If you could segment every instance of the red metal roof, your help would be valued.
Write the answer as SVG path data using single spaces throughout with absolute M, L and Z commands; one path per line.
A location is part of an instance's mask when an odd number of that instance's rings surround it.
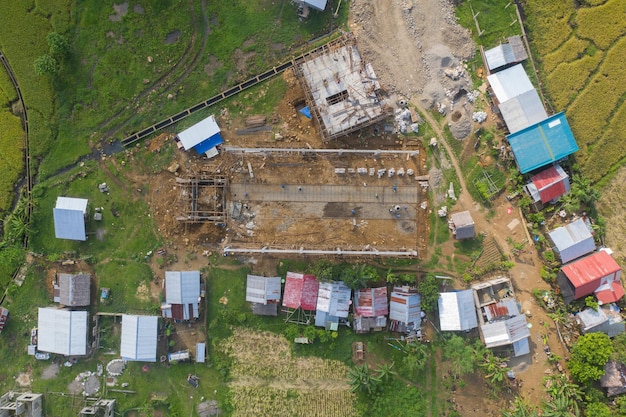
M 296 309 L 300 307 L 304 310 L 308 311 L 312 311 L 316 310 L 317 300 L 319 287 L 319 283 L 314 275 L 306 275 L 298 273 L 288 272 L 286 276 L 286 279 L 283 298 L 283 306 L 286 307 Z
M 537 189 L 539 193 L 542 203 L 546 203 L 567 193 L 569 190 L 568 176 L 567 175 L 560 166 L 553 166 L 540 172 L 532 177 L 531 180 Z
M 595 293 L 597 299 L 604 304 L 616 302 L 622 298 L 625 294 L 625 291 L 621 283 L 622 282 L 614 281 L 611 284 L 611 288 L 599 291 Z
M 606 251 L 600 251 L 562 267 L 563 272 L 576 289 L 592 282 L 597 281 L 599 286 L 601 278 L 616 274 L 616 273 L 622 270 L 617 263 Z
M 355 291 L 355 313 L 357 316 L 368 317 L 375 317 L 387 315 L 389 312 L 389 307 L 387 295 L 387 287 L 380 287 L 378 288 L 368 288 Z

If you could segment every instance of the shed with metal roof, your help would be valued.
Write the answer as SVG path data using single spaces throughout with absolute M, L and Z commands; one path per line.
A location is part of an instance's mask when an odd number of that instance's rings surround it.
M 549 240 L 552 244 L 552 249 L 556 255 L 564 264 L 592 252 L 596 249 L 595 241 L 587 224 L 584 219 L 580 218 L 564 226 L 559 227 L 548 233 Z
M 283 297 L 283 306 L 287 315 L 286 321 L 301 324 L 314 324 L 314 313 L 316 309 L 319 287 L 319 283 L 316 277 L 312 275 L 291 272 L 287 272 Z
M 195 149 L 197 153 L 201 155 L 205 153 L 212 154 L 211 150 L 223 142 L 220 132 L 221 131 L 213 114 L 205 119 L 184 130 L 177 135 L 185 150 Z
M 53 210 L 53 214 L 56 238 L 80 241 L 85 241 L 86 237 L 85 220 L 87 212 L 88 199 L 65 197 L 57 197 L 56 205 Z
M 524 186 L 525 191 L 533 200 L 536 203 L 546 204 L 550 202 L 558 200 L 562 196 L 568 194 L 570 190 L 569 176 L 558 164 L 541 171 L 532 177 L 529 183 Z
M 514 133 L 527 127 L 540 122 L 548 117 L 543 104 L 536 90 L 534 89 L 522 93 L 506 101 L 500 103 L 498 107 L 510 133 Z
M 156 362 L 157 350 L 158 320 L 158 316 L 132 315 L 122 314 L 122 321 L 121 344 L 120 352 L 122 359 L 129 361 Z
M 485 58 L 488 69 L 492 72 L 498 69 L 512 64 L 521 62 L 528 58 L 527 53 L 520 36 L 508 37 L 508 43 L 501 44 L 495 47 L 485 51 Z
M 163 317 L 186 321 L 199 318 L 200 280 L 200 271 L 166 271 L 164 284 L 165 302 L 161 307 Z
M 560 286 L 564 301 L 568 304 L 575 299 L 579 299 L 589 295 L 594 294 L 601 303 L 611 303 L 620 300 L 624 295 L 624 289 L 620 280 L 622 272 L 621 268 L 608 252 L 601 250 L 592 254 L 563 266 L 557 275 L 557 282 Z
M 462 211 L 464 212 L 453 213 L 451 216 L 451 224 L 454 235 L 456 239 L 460 239 L 475 238 L 475 232 L 474 221 L 469 211 Z
M 336 281 L 332 282 L 323 282 L 319 284 L 315 325 L 320 327 L 324 327 L 333 330 L 337 330 L 333 323 L 339 323 L 339 319 L 346 319 L 349 314 L 349 309 L 351 302 L 351 289 L 346 286 L 342 281 Z
M 558 161 L 577 151 L 579 149 L 564 113 L 562 112 L 549 117 L 536 124 L 506 136 L 516 161 L 521 173 L 527 173 Z
M 477 317 L 475 307 L 473 293 L 471 289 L 458 291 L 441 293 L 438 301 L 440 325 L 441 331 L 467 331 L 478 327 Z
M 265 305 L 279 303 L 281 296 L 281 277 L 268 277 L 252 275 L 247 275 L 246 298 L 247 302 L 257 303 Z
M 87 311 L 72 311 L 67 309 L 49 308 L 38 308 L 38 329 L 37 340 L 38 350 L 44 352 L 55 353 L 67 356 L 82 356 L 87 354 L 88 320 L 88 315 Z

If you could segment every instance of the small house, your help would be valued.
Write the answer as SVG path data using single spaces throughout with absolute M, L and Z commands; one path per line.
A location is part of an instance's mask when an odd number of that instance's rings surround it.
M 246 297 L 246 301 L 252 303 L 252 309 L 254 314 L 259 315 L 277 316 L 278 312 L 278 307 L 281 297 L 281 277 L 265 277 L 253 275 L 247 275 Z
M 42 352 L 55 353 L 67 356 L 83 356 L 87 354 L 88 322 L 88 315 L 87 311 L 74 311 L 66 309 L 52 308 L 38 308 L 38 320 L 37 349 Z
M 391 293 L 389 305 L 389 310 L 390 330 L 413 335 L 421 337 L 421 298 L 416 289 L 408 287 L 395 287 Z
M 173 319 L 177 321 L 188 321 L 192 319 L 197 320 L 199 316 L 200 282 L 200 271 L 166 271 L 164 284 L 165 302 L 161 307 L 163 317 Z
M 68 307 L 84 307 L 90 305 L 91 276 L 88 274 L 70 274 L 62 273 L 57 276 L 56 282 L 53 284 L 54 296 L 54 301 Z
M 594 294 L 600 303 L 605 304 L 616 302 L 622 298 L 625 292 L 620 280 L 622 271 L 621 268 L 609 253 L 604 250 L 601 250 L 592 254 L 563 266 L 557 275 L 557 283 L 559 284 L 564 300 L 567 304 L 576 299 L 579 299 Z
M 556 201 L 561 197 L 569 193 L 570 189 L 569 177 L 560 165 L 555 165 L 544 170 L 531 177 L 530 182 L 524 186 L 524 190 L 532 199 L 536 209 L 541 210 L 545 204 Z
M 519 63 L 527 59 L 528 55 L 520 36 L 513 36 L 508 38 L 508 43 L 501 44 L 484 52 L 484 55 L 487 67 L 490 72 L 505 68 L 513 64 Z
M 452 214 L 450 220 L 449 225 L 456 239 L 460 239 L 475 238 L 475 231 L 474 222 L 469 211 L 465 211 Z
M 575 221 L 564 226 L 558 227 L 548 234 L 548 239 L 552 244 L 552 248 L 555 254 L 562 263 L 565 264 L 573 260 L 581 257 L 594 251 L 596 248 L 595 242 L 588 225 L 584 219 L 580 218 Z
M 157 348 L 158 324 L 158 316 L 131 315 L 123 314 L 122 319 L 121 345 L 120 352 L 122 360 L 130 361 L 156 362 Z
M 383 330 L 387 324 L 387 316 L 389 313 L 389 303 L 386 286 L 376 288 L 367 288 L 355 290 L 354 297 L 354 328 L 357 333 L 366 333 L 372 330 L 377 331 Z
M 612 360 L 609 360 L 604 367 L 605 373 L 600 379 L 601 386 L 606 389 L 608 398 L 610 397 L 626 393 L 626 367 L 623 363 Z
M 196 347 L 195 360 L 196 363 L 203 363 L 205 362 L 206 354 L 206 344 L 204 343 L 196 343 Z
M 23 392 L 9 391 L 0 397 L 0 417 L 43 417 L 43 396 L 41 393 Z
M 468 331 L 478 327 L 476 312 L 472 290 L 466 290 L 440 293 L 438 302 L 440 327 L 441 331 Z
M 316 310 L 315 325 L 319 327 L 323 327 L 327 329 L 336 331 L 341 320 L 345 322 L 348 318 L 351 301 L 351 289 L 346 286 L 342 281 L 335 281 L 333 282 L 323 282 L 319 284 L 317 303 Z
M 286 321 L 298 324 L 313 324 L 315 312 L 317 307 L 317 302 L 319 287 L 319 283 L 316 277 L 312 275 L 291 272 L 287 272 L 282 306 L 287 314 Z
M 56 203 L 53 213 L 55 232 L 56 238 L 80 241 L 86 241 L 85 219 L 86 220 L 88 200 L 80 198 L 58 197 Z
M 185 151 L 193 149 L 200 155 L 206 154 L 206 156 L 210 158 L 218 154 L 217 146 L 223 143 L 223 140 L 220 133 L 220 129 L 213 115 L 212 115 L 179 133 L 176 138 L 182 145 Z
M 613 303 L 608 305 L 604 305 L 597 309 L 588 308 L 575 315 L 575 318 L 580 327 L 582 333 L 585 334 L 595 332 L 599 332 L 607 334 L 609 337 L 613 337 L 625 331 L 626 329 L 624 321 L 617 306 Z

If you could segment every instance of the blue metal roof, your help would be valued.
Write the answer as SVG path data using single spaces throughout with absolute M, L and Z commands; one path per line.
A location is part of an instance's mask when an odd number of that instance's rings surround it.
M 217 133 L 212 136 L 196 145 L 194 148 L 199 155 L 203 154 L 219 144 L 223 143 L 223 139 L 219 133 Z
M 521 173 L 527 173 L 536 169 L 557 161 L 575 152 L 579 149 L 564 113 L 560 112 L 540 122 L 507 136 L 508 141 L 514 154 Z

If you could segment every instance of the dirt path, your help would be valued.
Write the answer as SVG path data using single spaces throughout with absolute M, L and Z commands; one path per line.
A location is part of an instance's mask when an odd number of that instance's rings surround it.
M 541 279 L 541 261 L 528 236 L 521 213 L 503 197 L 493 202 L 491 213 L 475 202 L 470 195 L 459 164 L 451 148 L 443 136 L 442 125 L 452 122 L 449 116 L 439 123 L 428 113 L 434 104 L 446 104 L 451 111 L 463 98 L 460 93 L 472 87 L 466 86 L 464 76 L 452 81 L 443 69 L 458 68 L 454 65 L 467 59 L 473 54 L 475 47 L 467 31 L 457 25 L 452 4 L 447 0 L 392 0 L 382 3 L 374 0 L 351 2 L 351 29 L 356 33 L 361 53 L 372 63 L 383 85 L 392 92 L 406 97 L 422 111 L 425 119 L 432 127 L 448 154 L 448 158 L 457 175 L 462 189 L 457 194 L 458 200 L 453 211 L 470 210 L 478 231 L 492 237 L 507 255 L 513 252 L 508 240 L 518 243 L 526 241 L 526 248 L 531 250 L 514 259 L 515 265 L 508 273 L 516 289 L 516 296 L 528 318 L 531 328 L 531 354 L 511 362 L 519 378 L 523 381 L 520 393 L 533 404 L 540 405 L 543 389 L 542 380 L 550 366 L 543 350 L 542 334 L 549 334 L 548 343 L 553 353 L 561 357 L 567 355 L 557 339 L 553 322 L 535 300 L 533 289 L 547 290 L 550 286 Z M 499 414 L 498 410 L 492 409 L 490 413 L 485 413 L 485 407 L 494 408 L 498 405 L 489 405 L 477 396 L 467 397 L 459 393 L 459 398 L 463 396 L 465 415 Z M 471 105 L 465 104 L 457 108 L 466 118 L 472 111 Z M 447 245 L 444 250 L 454 252 L 454 246 Z

